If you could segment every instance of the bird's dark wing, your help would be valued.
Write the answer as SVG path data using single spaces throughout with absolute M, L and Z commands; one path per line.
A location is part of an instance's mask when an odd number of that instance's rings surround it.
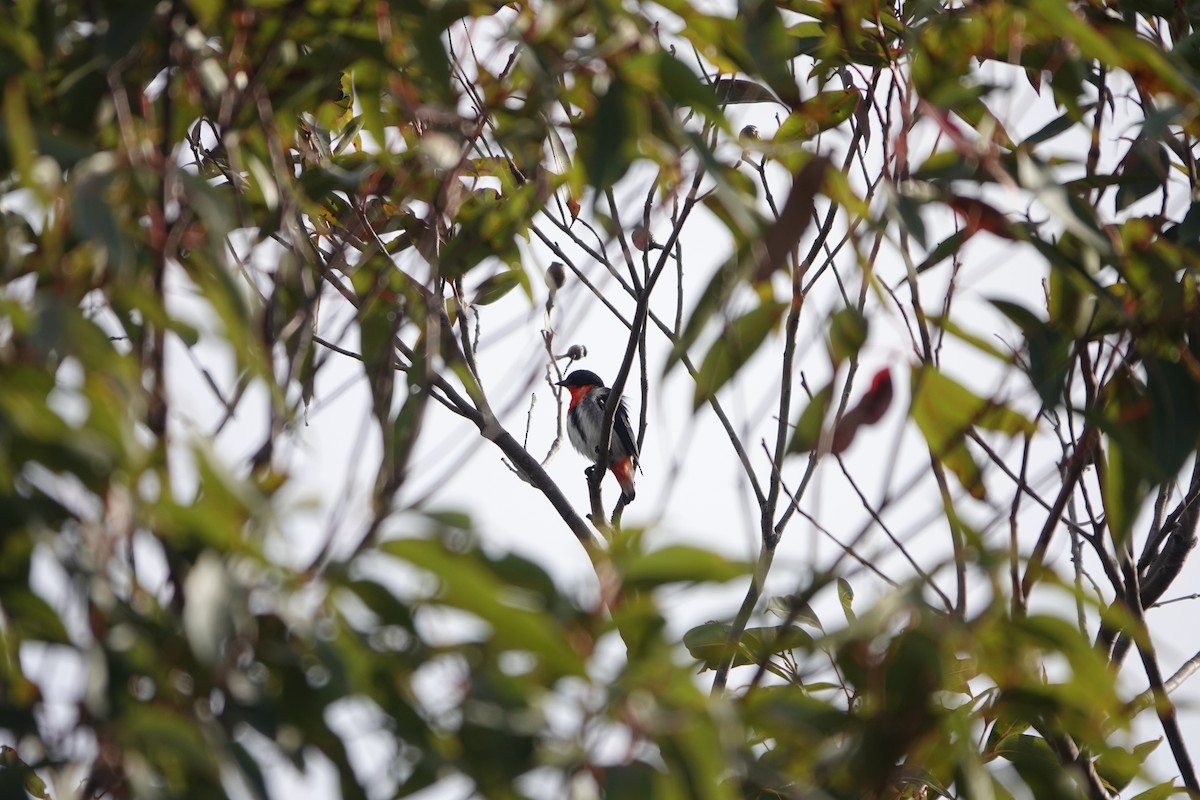
M 616 414 L 614 426 L 614 435 L 618 437 L 628 452 L 632 457 L 635 464 L 640 460 L 626 405 L 622 399 Z
M 640 459 L 634 437 L 626 404 L 623 397 L 615 415 L 613 430 L 613 437 L 623 448 L 627 453 L 631 455 L 636 463 Z M 605 389 L 598 398 L 598 404 L 603 409 L 610 396 L 610 390 Z

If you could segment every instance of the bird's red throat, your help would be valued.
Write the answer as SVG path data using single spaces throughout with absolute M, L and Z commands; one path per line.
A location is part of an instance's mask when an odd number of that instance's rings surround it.
M 584 397 L 592 387 L 588 384 L 583 386 L 575 386 L 567 387 L 570 392 L 571 397 L 570 399 L 569 408 L 574 408 Z

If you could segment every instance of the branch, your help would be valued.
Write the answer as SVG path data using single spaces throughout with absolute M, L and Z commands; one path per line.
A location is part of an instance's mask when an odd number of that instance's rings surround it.
M 1122 567 L 1126 581 L 1126 604 L 1140 630 L 1135 639 L 1149 683 L 1149 691 L 1152 695 L 1159 719 L 1186 787 L 1195 795 L 1200 795 L 1200 787 L 1179 723 L 1175 707 L 1169 698 L 1162 677 L 1153 642 L 1145 626 L 1144 609 L 1141 602 L 1138 573 L 1130 551 L 1127 546 L 1122 554 Z

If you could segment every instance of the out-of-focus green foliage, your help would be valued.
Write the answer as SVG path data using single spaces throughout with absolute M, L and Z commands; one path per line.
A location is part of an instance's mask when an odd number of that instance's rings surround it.
M 1200 9 L 1194 3 L 753 1 L 730 3 L 363 2 L 359 0 L 12 0 L 0 6 L 0 193 L 0 738 L 0 797 L 191 798 L 271 795 L 264 763 L 331 764 L 344 798 L 403 796 L 461 776 L 483 797 L 733 798 L 1104 797 L 1128 789 L 1156 742 L 1129 741 L 1133 704 L 1119 693 L 1112 664 L 1120 642 L 1147 650 L 1141 609 L 1159 600 L 1195 539 L 1196 481 L 1175 515 L 1160 515 L 1140 560 L 1131 555 L 1139 511 L 1195 457 L 1200 431 L 1200 308 L 1196 287 L 1199 206 L 1171 216 L 1168 195 L 1200 189 L 1191 137 L 1200 135 Z M 909 292 L 874 279 L 869 232 L 905 251 L 913 285 L 982 234 L 1017 243 L 1048 263 L 1045 312 L 997 300 L 1023 339 L 1003 351 L 965 320 L 905 301 L 915 342 L 907 418 L 945 487 L 944 519 L 957 537 L 953 569 L 991 588 L 991 598 L 965 613 L 963 597 L 942 607 L 918 583 L 860 601 L 844 576 L 817 572 L 762 625 L 722 619 L 674 636 L 657 589 L 745 580 L 751 567 L 687 545 L 647 550 L 638 534 L 614 529 L 603 547 L 493 416 L 470 343 L 480 309 L 535 296 L 538 273 L 525 257 L 545 218 L 618 228 L 604 194 L 637 168 L 654 170 L 657 197 L 703 209 L 729 233 L 733 252 L 667 331 L 671 370 L 687 365 L 695 409 L 709 407 L 758 355 L 792 369 L 791 352 L 809 287 L 835 250 L 822 215 L 839 211 L 860 271 L 826 321 L 831 381 L 781 411 L 779 444 L 762 490 L 764 571 L 790 512 L 779 481 L 785 455 L 828 456 L 842 376 L 852 375 L 868 333 L 865 298 Z M 289 513 L 274 443 L 302 418 L 327 350 L 315 338 L 318 299 L 335 294 L 351 306 L 382 453 L 369 529 L 349 552 L 328 546 L 311 565 L 283 564 L 267 555 Z M 985 497 L 978 437 L 1020 440 L 1069 412 L 1059 516 L 1085 467 L 1098 470 L 1103 522 L 1086 532 L 1118 588 L 1103 607 L 1082 590 L 1068 596 L 1105 624 L 1097 643 L 1069 619 L 1025 609 L 1030 584 L 1043 582 L 1044 542 L 1020 555 L 974 533 L 955 509 L 951 486 Z M 579 535 L 596 566 L 601 601 L 584 607 L 533 562 L 481 548 L 466 517 L 424 514 L 396 503 L 429 408 L 440 403 L 479 428 L 561 512 L 562 536 Z M 171 424 L 167 353 L 192 349 L 203 336 L 223 341 L 235 363 L 236 387 L 213 391 L 228 419 L 252 389 L 269 405 L 262 443 L 247 464 L 229 464 Z M 943 373 L 930 329 L 979 349 L 1035 395 L 1041 408 L 1026 414 Z M 1039 132 L 1017 142 L 990 110 L 999 89 L 977 67 L 1014 68 L 1059 111 Z M 1116 163 L 1050 149 L 1077 125 L 1111 139 L 1114 84 L 1140 99 Z M 649 296 L 672 253 L 643 246 L 647 266 L 629 272 L 634 337 L 652 328 Z M 825 135 L 891 144 L 862 183 L 817 143 Z M 738 136 L 726 109 L 757 102 L 779 109 L 777 132 Z M 200 332 L 169 300 L 176 285 L 203 305 L 210 327 Z M 1005 213 L 979 195 L 1001 186 L 1039 212 Z M 445 639 L 435 627 L 447 608 L 473 619 L 469 635 Z M 791 183 L 777 201 L 746 167 L 780 169 Z M 839 598 L 845 621 L 818 620 L 807 604 L 823 592 Z M 931 209 L 955 214 L 960 227 L 938 243 L 928 239 Z M 745 679 L 710 696 L 709 670 Z M 411 538 L 382 537 L 385 519 L 412 526 Z M 179 476 L 175 450 L 190 453 L 195 475 Z M 936 145 L 906 139 L 918 118 Z M 45 664 L 75 667 L 66 688 Z

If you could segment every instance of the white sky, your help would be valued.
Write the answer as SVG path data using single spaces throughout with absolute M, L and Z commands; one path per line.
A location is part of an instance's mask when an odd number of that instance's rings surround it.
M 668 345 L 654 330 L 649 337 L 649 423 L 636 502 L 625 511 L 625 526 L 650 525 L 650 546 L 689 541 L 747 561 L 758 555 L 757 509 L 726 436 L 709 409 L 690 415 L 692 386 L 681 366 L 661 381 Z M 485 547 L 529 557 L 551 572 L 559 586 L 587 601 L 595 597 L 594 574 L 579 544 L 542 495 L 506 469 L 497 450 L 469 424 L 433 404 L 401 503 L 424 497 L 426 509 L 465 509 L 472 514 Z M 371 403 L 357 363 L 333 354 L 319 375 L 306 426 L 294 430 L 276 461 L 294 477 L 283 498 L 288 512 L 273 555 L 293 565 L 306 564 L 333 529 L 343 546 L 353 545 L 367 520 L 380 445 L 371 431 Z M 862 431 L 843 461 L 870 500 L 912 485 L 891 503 L 883 516 L 926 570 L 949 559 L 950 544 L 921 436 L 907 419 L 907 368 L 914 362 L 907 333 L 893 308 L 870 301 L 871 339 L 863 350 L 856 398 L 874 370 L 891 365 L 897 399 L 880 425 Z M 485 388 L 508 430 L 521 440 L 532 405 L 530 450 L 540 458 L 552 440 L 558 408 L 541 376 L 544 285 L 530 268 L 536 301 L 531 305 L 517 292 L 482 310 L 480 364 Z M 986 300 L 1002 296 L 1039 309 L 1046 266 L 1039 255 L 983 233 L 964 248 L 953 314 L 962 325 L 1002 346 L 1019 340 Z M 777 336 L 720 396 L 761 475 L 768 463 L 759 441 L 773 441 L 781 340 Z M 625 346 L 625 334 L 581 284 L 568 276 L 553 317 L 558 353 L 573 343 L 587 346 L 589 357 L 579 365 L 612 380 Z M 206 442 L 222 412 L 177 340 L 168 352 L 173 435 Z M 868 516 L 833 459 L 823 461 L 801 507 L 839 539 L 848 542 Z M 828 564 L 837 551 L 820 532 L 796 516 L 779 547 L 765 597 L 796 590 L 813 568 Z M 689 313 L 699 290 L 730 251 L 730 241 L 707 211 L 699 208 L 683 232 L 685 308 Z M 1022 378 L 1006 377 L 989 359 L 948 338 L 942 358 L 946 371 L 984 395 L 999 391 L 1025 410 L 1036 402 Z M 678 635 L 707 619 L 731 619 L 748 583 L 741 579 L 720 590 L 662 592 L 672 632 Z M 1018 142 L 1058 115 L 1047 91 L 1039 98 L 1022 78 L 997 74 L 1010 88 L 988 102 Z M 839 305 L 827 276 L 805 302 L 798 365 L 814 391 L 829 378 L 822 340 L 823 319 Z M 1149 612 L 1162 668 L 1167 675 L 1197 650 L 1193 603 L 1177 603 Z M 252 389 L 236 417 L 209 446 L 235 469 L 241 469 L 262 441 L 266 399 Z M 336 797 L 336 783 L 328 770 L 300 776 L 289 766 L 275 762 L 267 771 L 280 796 Z M 564 443 L 548 470 L 582 513 L 587 503 L 583 458 Z M 357 352 L 356 334 L 346 326 L 354 313 L 330 290 L 322 304 L 319 332 Z M 914 578 L 912 569 L 877 530 L 859 547 L 898 582 Z M 226 391 L 233 386 L 232 362 L 222 345 L 206 338 L 193 352 Z M 628 233 L 639 217 L 651 172 L 639 167 L 619 193 Z M 177 274 L 168 287 L 174 311 L 211 331 L 211 318 Z M 1187 684 L 1176 696 L 1188 739 L 1200 741 L 1199 684 Z M 733 130 L 752 123 L 769 137 L 778 109 L 763 104 L 730 109 Z M 949 271 L 946 263 L 921 278 L 925 308 L 939 310 Z M 587 273 L 628 316 L 633 308 L 600 266 L 581 259 Z M 906 272 L 895 252 L 885 245 L 876 273 L 891 286 Z M 666 320 L 674 318 L 674 277 L 667 275 L 653 305 Z M 867 572 L 851 578 L 863 607 L 885 587 Z M 1054 485 L 1054 450 L 1043 444 L 1031 475 Z M 1200 591 L 1200 570 L 1194 558 L 1168 597 Z M 1069 575 L 1068 537 L 1060 531 L 1046 560 Z M 1027 551 L 1043 516 L 1026 499 L 1022 542 Z M 1012 493 L 1008 481 L 992 469 L 987 477 L 1005 516 Z M 1055 140 L 1063 155 L 1076 159 L 1087 147 L 1078 131 Z M 960 498 L 959 507 L 973 521 L 989 521 L 996 513 L 985 504 Z M 836 624 L 841 612 L 828 592 L 813 603 L 822 620 Z M 951 230 L 947 215 L 927 214 L 931 247 Z M 1165 743 L 1150 761 L 1160 780 L 1175 774 Z M 1145 687 L 1136 653 L 1127 658 L 1126 679 L 1132 692 Z M 389 536 L 413 533 L 418 523 L 402 514 L 385 526 Z M 818 143 L 823 152 L 840 152 L 848 137 L 835 130 Z M 795 487 L 807 458 L 792 457 L 785 466 L 785 480 Z M 1145 714 L 1135 742 L 1162 735 L 1152 715 Z M 546 266 L 554 256 L 536 244 L 527 248 L 528 264 Z M 635 418 L 640 399 L 636 372 L 628 382 L 627 399 Z M 997 203 L 1024 209 L 1023 198 L 997 190 Z M 1111 169 L 1125 145 L 1110 141 L 1104 156 Z M 173 470 L 186 482 L 188 456 L 179 451 Z M 953 575 L 943 569 L 937 582 L 953 597 Z M 857 288 L 858 273 L 841 257 L 845 277 Z M 548 236 L 573 253 L 568 239 L 547 226 Z M 360 743 L 367 754 L 387 758 L 369 738 Z M 1004 522 L 989 532 L 991 542 L 1007 538 Z M 653 230 L 662 241 L 670 228 L 660 216 Z M 605 479 L 606 502 L 615 500 L 614 483 Z M 738 147 L 726 145 L 720 155 L 735 159 Z M 1181 194 L 1172 205 L 1178 211 L 1189 199 Z M 786 194 L 776 174 L 776 199 Z M 704 344 L 691 351 L 698 365 Z M 441 787 L 445 797 L 466 795 Z
M 625 511 L 626 526 L 651 525 L 651 547 L 685 540 L 749 561 L 758 555 L 757 513 L 738 461 L 710 410 L 690 416 L 691 383 L 680 367 L 660 381 L 668 346 L 654 331 L 649 337 L 650 415 L 636 502 Z M 546 567 L 562 587 L 583 598 L 594 597 L 594 574 L 581 548 L 544 498 L 505 468 L 498 450 L 479 436 L 474 428 L 433 404 L 402 501 L 426 497 L 425 508 L 469 510 L 488 549 L 514 551 Z M 380 444 L 370 432 L 370 400 L 354 362 L 334 356 L 320 374 L 307 426 L 295 432 L 281 461 L 295 478 L 285 497 L 309 508 L 290 515 L 282 559 L 304 564 L 333 527 L 342 543 L 353 544 L 366 521 Z M 927 571 L 949 558 L 949 540 L 920 436 L 907 420 L 907 367 L 915 361 L 903 323 L 893 309 L 871 300 L 871 339 L 862 352 L 858 395 L 874 370 L 891 364 L 898 397 L 880 426 L 865 430 L 845 456 L 846 467 L 872 501 L 916 483 L 889 506 L 884 517 Z M 542 375 L 543 283 L 531 274 L 537 301 L 531 305 L 517 292 L 482 311 L 481 372 L 492 402 L 510 431 L 520 440 L 532 405 L 530 451 L 541 457 L 552 439 L 557 409 Z M 986 302 L 995 297 L 1018 300 L 1037 311 L 1047 265 L 1032 250 L 980 233 L 963 250 L 953 315 L 967 328 L 1002 346 L 1019 341 L 1012 328 Z M 625 346 L 624 332 L 580 283 L 568 277 L 553 318 L 558 353 L 575 343 L 586 345 L 589 355 L 580 365 L 612 380 Z M 777 336 L 721 397 L 760 471 L 767 462 L 759 441 L 772 441 L 781 341 Z M 867 517 L 833 459 L 824 460 L 802 506 L 843 542 L 851 539 Z M 836 549 L 804 520 L 796 517 L 779 548 L 766 596 L 796 590 L 814 566 L 828 564 Z M 1026 411 L 1037 406 L 1023 378 L 1004 375 L 987 357 L 948 338 L 942 355 L 945 370 L 984 395 L 998 392 Z M 700 208 L 683 233 L 686 309 L 731 247 L 719 226 Z M 671 629 L 677 635 L 708 619 L 730 619 L 746 589 L 744 579 L 719 590 L 663 592 Z M 815 391 L 829 376 L 821 339 L 823 319 L 840 304 L 826 278 L 808 299 L 801 325 L 800 368 Z M 1021 77 L 991 105 L 1017 141 L 1056 117 L 1050 98 L 1036 96 Z M 1196 650 L 1189 602 L 1151 611 L 1163 670 L 1169 674 Z M 173 404 L 178 420 L 192 420 L 196 432 L 211 430 L 216 408 L 174 351 Z M 249 401 L 215 447 L 236 463 L 243 463 L 261 442 L 262 402 Z M 1001 523 L 987 534 L 997 544 L 1007 538 L 1008 481 L 992 469 L 987 476 L 999 509 L 956 496 L 969 519 Z M 548 469 L 581 512 L 587 504 L 583 459 L 565 444 Z M 912 569 L 877 530 L 859 548 L 893 579 L 912 579 Z M 639 168 L 619 196 L 628 230 L 640 215 L 649 172 Z M 320 333 L 328 338 L 345 331 L 352 311 L 331 291 L 321 309 Z M 776 127 L 774 107 L 763 105 L 730 109 L 734 129 L 753 122 L 767 135 Z M 921 278 L 923 301 L 931 312 L 939 309 L 950 267 L 945 264 Z M 602 268 L 583 259 L 584 270 L 628 316 L 633 309 Z M 1175 696 L 1192 739 L 1200 740 L 1195 687 L 1188 685 Z M 1055 451 L 1044 443 L 1030 475 L 1053 487 Z M 886 245 L 876 273 L 891 286 L 904 274 L 904 266 Z M 200 347 L 200 357 L 228 388 L 232 379 L 218 349 Z M 851 578 L 863 606 L 885 587 L 869 573 Z M 674 316 L 674 277 L 664 277 L 655 307 L 668 320 Z M 1068 537 L 1062 531 L 1047 556 L 1062 574 L 1069 574 Z M 1023 543 L 1027 550 L 1043 516 L 1027 499 Z M 927 212 L 931 246 L 951 230 L 947 216 Z M 841 612 L 828 592 L 813 603 L 823 620 L 836 622 Z M 1200 573 L 1192 563 L 1169 596 L 1195 591 Z M 1131 691 L 1145 687 L 1136 655 L 1128 657 L 1126 673 Z M 1174 774 L 1165 744 L 1150 763 L 1161 778 Z M 784 468 L 788 485 L 797 485 L 807 459 L 794 456 Z M 1065 155 L 1078 156 L 1082 137 L 1067 135 L 1057 142 Z M 403 515 L 386 526 L 390 535 L 412 533 L 414 523 Z M 1143 714 L 1139 740 L 1162 735 L 1151 715 Z M 1022 209 L 1024 199 L 999 189 L 993 201 Z M 544 266 L 554 257 L 535 245 L 527 263 Z M 823 150 L 845 145 L 846 135 L 835 131 L 819 144 Z M 289 767 L 272 771 L 281 786 L 298 785 Z M 633 375 L 626 393 L 636 420 L 638 382 Z M 944 568 L 937 579 L 945 592 L 953 597 L 953 575 Z M 1110 143 L 1106 157 L 1111 168 L 1124 148 Z M 550 237 L 571 251 L 570 242 L 547 226 Z M 652 228 L 661 242 L 670 228 L 661 221 Z M 352 330 L 338 343 L 357 351 Z M 605 480 L 607 502 L 615 498 L 612 480 Z M 180 287 L 179 309 L 186 307 L 186 292 Z M 736 157 L 737 147 L 728 146 L 721 155 Z M 692 350 L 697 364 L 707 345 Z

